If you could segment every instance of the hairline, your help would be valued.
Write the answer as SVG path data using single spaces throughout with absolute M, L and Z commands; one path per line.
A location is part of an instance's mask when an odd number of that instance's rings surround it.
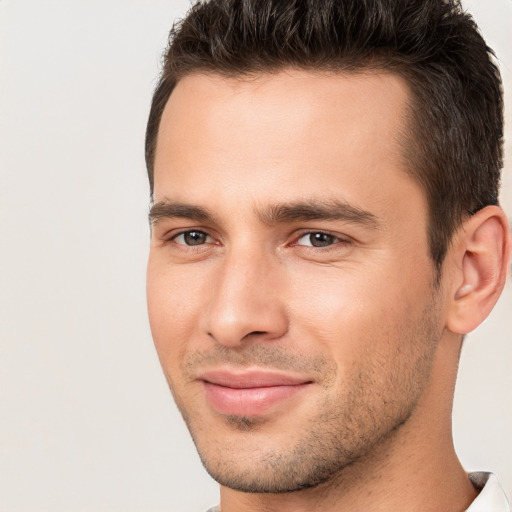
M 147 169 L 150 177 L 151 191 L 151 198 L 153 197 L 154 177 L 154 168 L 157 145 L 163 114 L 175 89 L 182 80 L 191 76 L 219 77 L 228 80 L 238 80 L 242 82 L 249 82 L 267 76 L 271 77 L 280 73 L 297 70 L 308 72 L 312 74 L 331 76 L 341 76 L 346 75 L 357 76 L 386 74 L 402 78 L 408 90 L 408 100 L 405 106 L 405 115 L 402 120 L 402 127 L 397 134 L 399 145 L 406 168 L 410 166 L 414 167 L 418 166 L 406 152 L 407 144 L 412 139 L 416 140 L 418 122 L 415 109 L 422 107 L 414 104 L 420 100 L 409 73 L 405 72 L 404 66 L 392 65 L 386 66 L 380 59 L 375 59 L 373 65 L 370 58 L 369 63 L 363 62 L 358 65 L 348 65 L 330 66 L 319 64 L 303 65 L 303 66 L 288 64 L 278 66 L 255 68 L 244 71 L 225 70 L 208 67 L 197 67 L 177 75 L 168 86 L 170 90 L 157 118 L 158 124 L 150 141 L 149 152 L 150 157 L 147 162 Z M 406 172 L 406 174 L 418 183 L 417 174 Z M 164 82 L 157 87 L 157 91 L 164 84 Z M 421 189 L 424 190 L 423 184 L 419 183 Z

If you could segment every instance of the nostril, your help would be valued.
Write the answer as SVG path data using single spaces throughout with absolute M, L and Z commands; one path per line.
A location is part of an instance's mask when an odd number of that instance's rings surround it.
M 255 337 L 261 337 L 268 334 L 268 332 L 266 331 L 251 331 L 243 337 L 243 340 L 246 340 Z
M 250 332 L 244 336 L 244 339 L 249 338 L 256 337 L 260 337 L 264 336 L 269 335 L 269 332 L 267 331 L 256 330 Z

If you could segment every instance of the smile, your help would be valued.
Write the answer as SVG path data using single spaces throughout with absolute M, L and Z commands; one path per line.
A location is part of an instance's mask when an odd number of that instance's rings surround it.
M 207 402 L 214 410 L 223 415 L 246 416 L 255 416 L 263 414 L 280 404 L 296 396 L 310 386 L 312 382 L 303 378 L 294 377 L 276 373 L 257 372 L 232 373 L 224 371 L 205 372 L 201 377 L 204 387 Z

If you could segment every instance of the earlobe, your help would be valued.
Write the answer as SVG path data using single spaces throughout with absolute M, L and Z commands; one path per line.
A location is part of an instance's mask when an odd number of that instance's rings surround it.
M 506 281 L 509 266 L 511 245 L 509 228 L 507 219 L 502 209 L 496 206 L 487 206 L 464 222 L 456 237 L 456 242 L 452 248 L 452 262 L 456 269 L 449 294 L 450 304 L 447 321 L 447 328 L 459 334 L 465 334 L 476 328 L 489 314 L 499 297 Z

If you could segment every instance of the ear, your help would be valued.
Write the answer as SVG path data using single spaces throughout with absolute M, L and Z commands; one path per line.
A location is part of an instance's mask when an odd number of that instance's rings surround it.
M 455 236 L 453 245 L 450 250 L 451 275 L 448 299 L 449 304 L 446 328 L 458 334 L 465 334 L 476 328 L 487 317 L 497 301 L 503 289 L 509 269 L 511 243 L 510 232 L 507 219 L 502 209 L 497 206 L 488 206 L 479 211 L 464 222 L 461 228 Z

